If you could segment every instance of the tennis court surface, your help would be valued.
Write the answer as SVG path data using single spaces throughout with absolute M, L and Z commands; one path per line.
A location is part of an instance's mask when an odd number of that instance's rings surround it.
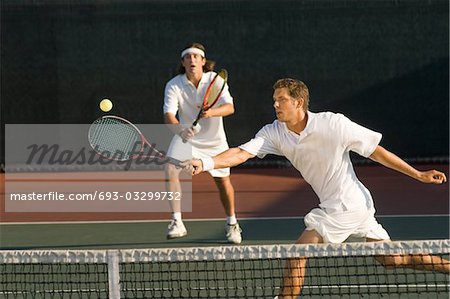
M 346 243 L 341 245 L 297 246 L 291 245 L 303 228 L 302 216 L 318 204 L 312 191 L 293 169 L 236 169 L 232 177 L 236 192 L 237 210 L 244 233 L 244 243 L 238 247 L 225 244 L 223 212 L 212 181 L 205 174 L 195 177 L 193 183 L 193 212 L 184 215 L 189 233 L 186 238 L 169 241 L 165 240 L 165 229 L 169 215 L 165 213 L 6 213 L 2 210 L 0 266 L 2 274 L 0 281 L 0 298 L 270 298 L 279 293 L 287 262 L 298 256 L 308 256 L 307 272 L 300 298 L 406 298 L 449 298 L 449 275 L 431 271 L 419 271 L 400 268 L 386 270 L 374 257 L 398 254 L 430 254 L 448 257 L 449 251 L 448 185 L 432 186 L 421 184 L 378 166 L 357 166 L 357 173 L 373 194 L 379 220 L 395 240 L 409 240 L 385 244 Z M 434 165 L 430 166 L 448 172 L 448 165 Z M 2 207 L 4 207 L 4 193 L 2 189 Z M 418 165 L 425 169 L 430 165 Z

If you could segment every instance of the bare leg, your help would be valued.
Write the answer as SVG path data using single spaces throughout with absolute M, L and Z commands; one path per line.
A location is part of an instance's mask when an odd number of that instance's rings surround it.
M 230 177 L 226 177 L 214 177 L 214 180 L 218 189 L 220 194 L 220 198 L 226 214 L 227 216 L 231 216 L 235 215 L 235 206 L 234 189 L 231 183 Z
M 171 164 L 167 164 L 165 168 L 166 176 L 166 188 L 168 192 L 179 192 L 180 195 L 182 191 L 180 182 L 179 177 L 181 169 L 177 168 L 173 165 Z M 180 201 L 176 200 L 171 200 L 170 203 L 172 212 L 181 212 L 181 199 Z
M 306 266 L 307 258 L 305 257 L 296 258 L 288 259 L 286 266 L 284 270 L 283 281 L 281 294 L 278 298 L 297 298 L 300 292 L 303 285 L 306 271 Z M 323 238 L 314 230 L 305 230 L 296 242 L 296 244 L 321 243 L 323 242 Z
M 415 255 L 398 255 L 380 256 L 376 256 L 375 259 L 385 267 L 389 269 L 399 267 L 411 268 L 411 269 L 431 271 L 444 273 L 446 274 L 450 274 L 450 261 L 442 258 L 438 256 L 434 256 L 429 254 L 420 255 L 419 253 Z M 387 240 L 382 240 L 366 239 L 370 242 L 383 241 L 389 241 Z

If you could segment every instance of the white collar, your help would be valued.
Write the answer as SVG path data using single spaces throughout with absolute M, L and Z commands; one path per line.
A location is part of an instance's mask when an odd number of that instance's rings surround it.
M 182 81 L 183 85 L 193 85 L 193 83 L 188 80 L 186 73 L 182 74 Z M 206 76 L 205 78 L 205 74 L 203 71 L 202 76 L 202 78 L 200 80 L 199 85 L 201 84 L 205 84 Z
M 298 134 L 288 129 L 287 124 L 284 122 L 280 122 L 285 131 L 298 135 L 303 136 L 303 135 L 307 135 L 312 132 L 314 128 L 312 124 L 311 124 L 313 119 L 315 118 L 316 113 L 313 113 L 309 111 L 307 111 L 308 118 L 307 121 L 305 128 Z

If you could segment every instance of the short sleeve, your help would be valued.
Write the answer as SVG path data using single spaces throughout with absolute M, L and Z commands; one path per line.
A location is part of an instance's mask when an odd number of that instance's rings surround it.
M 164 103 L 163 110 L 164 114 L 167 113 L 171 113 L 175 115 L 177 114 L 179 106 L 178 94 L 175 87 L 172 84 L 168 83 L 165 88 L 164 99 Z
M 344 145 L 348 151 L 353 151 L 364 157 L 369 157 L 375 150 L 382 138 L 382 134 L 371 130 L 360 125 L 352 121 L 343 115 L 339 115 L 340 118 L 339 121 L 341 125 L 343 134 Z
M 228 84 L 226 84 L 223 91 L 222 92 L 219 99 L 217 103 L 219 107 L 220 106 L 226 104 L 233 103 L 233 98 L 230 93 Z
M 255 136 L 255 137 L 248 142 L 238 147 L 252 154 L 257 156 L 260 158 L 264 158 L 268 154 L 282 155 L 277 146 L 276 145 L 276 129 L 274 124 L 270 124 L 263 127 Z

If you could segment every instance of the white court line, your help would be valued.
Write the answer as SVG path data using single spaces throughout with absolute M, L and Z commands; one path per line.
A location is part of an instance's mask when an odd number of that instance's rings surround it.
M 0 222 L 0 226 L 13 225 L 34 225 L 73 224 L 94 224 L 135 223 L 153 223 L 166 222 L 170 221 L 170 212 L 167 212 L 167 219 L 147 220 L 110 220 L 100 221 L 96 220 L 90 221 L 52 221 L 38 222 L 40 221 L 32 222 Z M 430 215 L 379 215 L 375 218 L 425 218 L 442 217 L 446 217 L 450 218 L 450 214 L 434 214 Z M 252 221 L 265 220 L 301 220 L 305 217 L 301 216 L 290 216 L 288 217 L 258 217 L 238 218 L 238 220 Z M 212 218 L 190 219 L 183 219 L 183 222 L 197 222 L 220 221 L 224 221 L 225 217 L 221 218 Z
M 412 289 L 410 288 L 421 289 L 426 289 L 431 292 L 435 291 L 439 291 L 440 288 L 446 288 L 450 287 L 450 284 L 417 284 L 411 283 L 409 284 L 385 284 L 363 285 L 353 284 L 355 285 L 304 285 L 302 289 L 309 289 L 313 290 L 318 289 L 360 289 L 383 289 L 392 288 L 396 289 L 403 288 Z M 0 292 L 0 294 L 26 294 L 67 293 L 78 293 L 101 292 L 106 292 L 106 289 L 55 289 L 53 290 L 29 291 L 12 291 Z M 124 288 L 120 290 L 125 292 L 134 291 L 151 291 L 155 292 L 174 291 L 182 291 L 186 289 L 170 288 Z M 247 288 L 237 287 L 212 287 L 208 288 L 202 287 L 190 287 L 189 290 L 200 291 L 216 291 L 233 290 L 237 291 L 242 290 L 248 290 Z M 257 286 L 251 289 L 254 290 L 263 290 L 266 289 Z M 280 290 L 280 287 L 274 287 L 274 291 Z M 397 294 L 395 291 L 391 294 Z M 400 291 L 398 294 L 404 293 Z
M 375 284 L 369 285 L 365 284 L 337 285 L 339 284 L 331 285 L 306 285 L 302 286 L 302 289 L 356 289 L 368 289 L 399 288 L 415 288 L 420 289 L 425 288 L 432 292 L 441 288 L 446 288 L 450 287 L 450 284 L 438 283 L 440 284 L 430 283 L 423 283 L 421 284 L 412 283 L 408 284 Z M 247 290 L 247 288 L 238 287 L 211 287 L 207 288 L 203 287 L 191 287 L 188 289 L 198 291 L 209 290 L 213 290 L 217 291 L 224 290 Z M 181 289 L 173 288 L 125 288 L 121 290 L 124 291 L 181 291 Z M 258 286 L 254 286 L 251 290 L 264 290 L 265 288 Z M 276 291 L 282 289 L 279 287 L 272 288 Z M 198 283 L 201 280 L 197 280 Z

